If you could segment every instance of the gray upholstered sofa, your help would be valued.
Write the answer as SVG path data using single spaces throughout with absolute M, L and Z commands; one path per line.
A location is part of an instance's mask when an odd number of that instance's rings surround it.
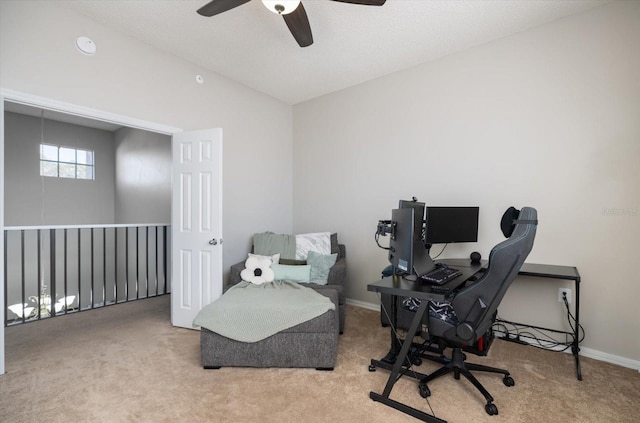
M 204 368 L 212 369 L 229 366 L 252 367 L 309 367 L 319 369 L 333 369 L 337 358 L 338 334 L 344 332 L 345 316 L 345 296 L 344 292 L 346 273 L 346 247 L 337 243 L 337 236 L 333 233 L 331 251 L 338 254 L 336 262 L 330 270 L 326 286 L 309 282 L 306 286 L 331 299 L 336 308 L 317 317 L 254 343 L 246 343 L 233 340 L 203 328 L 201 332 L 201 361 Z M 231 266 L 229 284 L 225 287 L 225 291 L 242 280 L 240 274 L 245 267 L 244 261 Z

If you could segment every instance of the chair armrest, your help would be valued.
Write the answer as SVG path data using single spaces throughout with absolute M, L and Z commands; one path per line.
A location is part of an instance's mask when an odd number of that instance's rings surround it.
M 346 259 L 342 258 L 339 258 L 334 265 L 330 270 L 327 281 L 327 285 L 335 285 L 344 286 L 346 277 Z

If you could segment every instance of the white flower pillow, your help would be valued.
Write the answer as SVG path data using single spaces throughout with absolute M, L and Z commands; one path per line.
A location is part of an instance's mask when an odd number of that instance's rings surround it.
M 272 260 L 269 258 L 259 258 L 254 256 L 248 258 L 245 263 L 245 269 L 241 271 L 240 275 L 243 280 L 256 285 L 260 285 L 274 280 L 275 276 L 274 272 L 271 268 Z

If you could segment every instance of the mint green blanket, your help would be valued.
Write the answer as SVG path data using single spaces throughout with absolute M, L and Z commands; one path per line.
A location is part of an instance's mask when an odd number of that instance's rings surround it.
M 265 232 L 263 233 L 256 233 L 253 237 L 254 253 L 261 255 L 273 255 L 279 253 L 281 254 L 281 258 L 288 259 L 296 259 L 296 239 L 295 235 L 280 234 L 276 234 L 272 232 Z
M 335 306 L 328 297 L 323 296 L 312 289 L 305 287 L 293 282 L 283 281 L 276 281 L 260 285 L 256 285 L 243 281 L 232 287 L 222 296 L 202 309 L 194 320 L 194 325 L 200 326 L 231 339 L 243 342 L 256 342 L 282 331 L 319 316 L 330 310 L 335 310 Z

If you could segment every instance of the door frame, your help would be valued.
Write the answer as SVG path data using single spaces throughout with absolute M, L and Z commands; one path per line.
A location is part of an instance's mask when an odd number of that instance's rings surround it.
M 4 103 L 7 101 L 87 118 L 116 124 L 129 127 L 167 135 L 183 132 L 182 129 L 95 109 L 89 108 L 17 91 L 1 88 L 0 93 L 0 221 L 0 231 L 4 234 L 4 110 Z M 0 375 L 5 374 L 5 345 L 4 326 L 5 312 L 4 307 L 0 306 Z M 4 265 L 4 243 L 0 242 L 0 296 L 0 305 L 4 305 Z

